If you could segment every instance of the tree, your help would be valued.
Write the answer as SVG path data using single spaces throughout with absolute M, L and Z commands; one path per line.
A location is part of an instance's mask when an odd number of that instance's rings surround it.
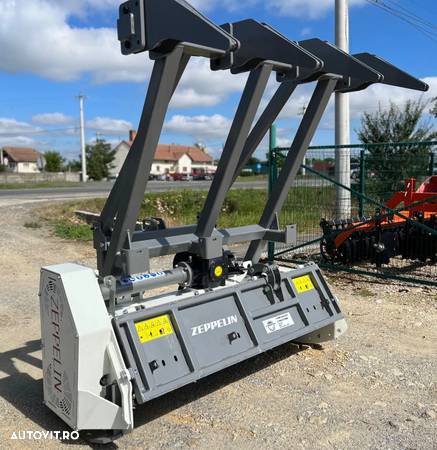
M 402 108 L 391 102 L 389 109 L 382 109 L 380 105 L 378 111 L 374 113 L 364 113 L 361 120 L 361 128 L 357 134 L 360 141 L 365 144 L 383 143 L 388 145 L 374 146 L 369 146 L 365 162 L 368 176 L 366 189 L 369 194 L 373 194 L 382 201 L 390 197 L 391 193 L 402 188 L 406 178 L 412 177 L 420 179 L 426 176 L 429 165 L 430 147 L 420 143 L 432 140 L 436 135 L 429 123 L 422 117 L 429 103 L 420 100 L 416 101 L 409 100 Z M 401 142 L 411 142 L 411 145 L 397 145 Z
M 409 100 L 402 109 L 391 101 L 389 109 L 382 110 L 381 105 L 376 113 L 364 113 L 361 122 L 361 129 L 358 133 L 358 138 L 364 143 L 393 143 L 431 140 L 436 134 L 432 129 L 432 125 L 424 121 L 423 114 L 429 103 L 421 100 L 415 101 Z
M 81 170 L 81 161 L 79 160 L 73 160 L 69 162 L 68 163 L 66 167 L 67 169 L 68 170 L 72 172 L 80 172 Z
M 257 158 L 252 156 L 253 157 L 250 157 L 247 163 L 247 166 L 254 166 L 259 163 L 261 162 L 260 159 Z
M 434 104 L 433 105 L 431 110 L 430 111 L 430 112 L 433 116 L 437 118 L 437 97 L 433 99 Z
M 109 170 L 113 167 L 112 165 L 115 155 L 115 151 L 111 149 L 111 145 L 103 140 L 98 140 L 95 145 L 86 145 L 87 170 L 88 178 L 99 181 L 109 176 Z
M 65 159 L 63 158 L 59 152 L 55 151 L 48 151 L 44 153 L 45 165 L 45 170 L 48 172 L 61 172 L 64 168 Z

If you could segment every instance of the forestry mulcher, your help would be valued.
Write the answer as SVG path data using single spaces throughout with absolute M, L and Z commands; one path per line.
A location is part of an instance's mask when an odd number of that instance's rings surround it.
M 267 241 L 291 244 L 297 239 L 294 225 L 279 231 L 277 218 L 327 105 L 333 93 L 358 91 L 374 83 L 385 83 L 407 87 L 411 79 L 386 62 L 368 53 L 352 56 L 321 40 L 291 41 L 270 26 L 251 19 L 217 26 L 183 0 L 134 0 L 121 4 L 118 31 L 122 54 L 148 52 L 154 64 L 136 138 L 99 218 L 94 222 L 94 244 L 97 254 L 97 270 L 69 263 L 42 268 L 40 290 L 45 404 L 75 430 L 103 430 L 115 436 L 132 430 L 134 407 L 287 342 L 318 343 L 334 339 L 345 332 L 346 324 L 338 302 L 317 266 L 310 264 L 293 269 L 263 262 L 261 258 Z M 247 73 L 248 77 L 206 201 L 196 224 L 174 228 L 150 227 L 138 218 L 154 156 L 169 104 L 191 57 L 208 58 L 212 71 L 229 70 L 233 74 Z M 224 200 L 233 183 L 299 84 L 315 81 L 315 89 L 274 189 L 267 201 L 259 223 L 235 228 L 221 229 L 216 226 Z M 157 272 L 150 272 L 150 258 L 175 254 L 173 267 Z M 267 106 L 255 119 L 272 71 L 275 75 L 277 89 Z M 236 258 L 228 249 L 229 244 L 250 242 L 244 258 Z M 175 291 L 159 295 L 150 294 L 151 289 L 176 285 Z

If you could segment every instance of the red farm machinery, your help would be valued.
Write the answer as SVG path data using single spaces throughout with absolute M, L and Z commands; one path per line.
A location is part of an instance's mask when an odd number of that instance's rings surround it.
M 321 242 L 321 253 L 325 260 L 335 264 L 350 265 L 367 262 L 375 263 L 379 268 L 384 264 L 390 264 L 390 258 L 399 257 L 415 261 L 433 263 L 437 262 L 437 176 L 432 176 L 427 179 L 416 189 L 416 181 L 413 177 L 405 180 L 405 189 L 394 193 L 385 203 L 384 208 L 377 209 L 373 217 L 342 220 L 322 220 L 323 238 Z

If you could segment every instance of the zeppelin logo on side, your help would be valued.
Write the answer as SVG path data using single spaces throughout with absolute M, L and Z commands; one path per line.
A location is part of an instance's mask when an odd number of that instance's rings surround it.
M 203 334 L 218 328 L 222 328 L 233 324 L 238 322 L 238 317 L 235 315 L 233 315 L 228 317 L 224 318 L 197 326 L 191 328 L 192 332 L 192 336 Z

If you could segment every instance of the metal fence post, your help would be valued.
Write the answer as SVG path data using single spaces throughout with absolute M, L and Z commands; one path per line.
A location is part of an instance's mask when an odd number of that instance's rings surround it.
M 360 197 L 359 198 L 359 217 L 364 217 L 364 210 L 365 202 L 364 198 L 365 190 L 365 180 L 366 176 L 365 169 L 365 150 L 361 150 L 360 153 L 360 172 L 359 177 L 360 175 L 359 181 L 360 185 L 359 186 Z
M 277 125 L 273 124 L 270 129 L 269 144 L 269 173 L 268 188 L 269 194 L 271 193 L 275 184 L 277 180 L 277 163 L 276 140 L 276 126 Z M 275 242 L 268 242 L 268 258 L 269 262 L 274 262 Z
M 429 176 L 433 176 L 434 175 L 435 159 L 435 155 L 434 151 L 431 150 L 430 155 L 429 173 Z

